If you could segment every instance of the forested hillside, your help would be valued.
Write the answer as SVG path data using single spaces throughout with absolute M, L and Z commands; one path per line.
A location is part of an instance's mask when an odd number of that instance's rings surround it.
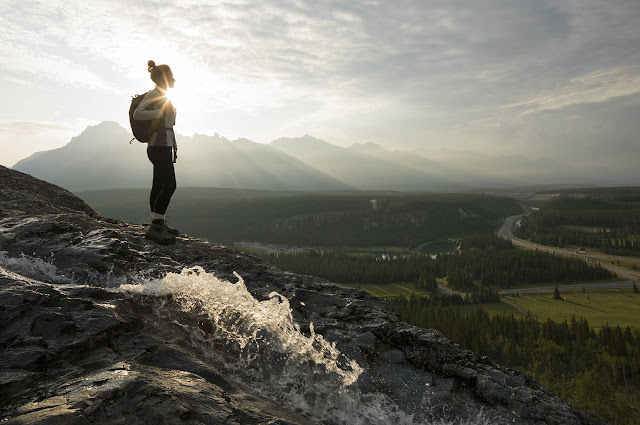
M 529 373 L 559 395 L 578 407 L 592 412 L 617 424 L 635 424 L 638 420 L 640 381 L 640 330 L 598 323 L 602 327 L 596 332 L 583 317 L 557 323 L 550 320 L 539 321 L 531 317 L 508 315 L 490 315 L 481 308 L 469 313 L 461 313 L 459 308 L 470 309 L 469 303 L 499 302 L 497 289 L 544 282 L 568 282 L 611 279 L 615 276 L 607 270 L 587 263 L 581 259 L 516 248 L 511 242 L 490 234 L 478 234 L 461 237 L 457 251 L 432 257 L 424 254 L 397 255 L 391 254 L 378 255 L 349 251 L 312 251 L 293 253 L 259 253 L 264 259 L 282 269 L 304 274 L 310 274 L 353 285 L 366 284 L 413 283 L 418 288 L 431 292 L 428 296 L 406 296 L 385 297 L 404 320 L 417 326 L 441 330 L 446 336 L 477 353 L 489 356 L 501 364 Z M 444 295 L 437 292 L 437 279 L 460 291 L 464 294 Z
M 494 235 L 472 235 L 461 239 L 460 248 L 457 252 L 442 256 L 442 261 L 446 264 L 447 280 L 452 287 L 464 290 L 472 288 L 475 282 L 487 286 L 497 288 L 507 288 L 523 284 L 530 284 L 546 282 L 571 282 L 605 280 L 615 278 L 615 275 L 598 264 L 589 264 L 581 259 L 564 257 L 541 251 L 517 249 L 510 241 L 504 240 Z
M 607 254 L 640 256 L 640 194 L 635 191 L 615 191 L 607 196 L 597 191 L 593 198 L 590 194 L 580 198 L 559 198 L 549 202 L 522 220 L 520 227 L 514 232 L 517 236 L 540 244 L 560 247 L 571 246 L 596 249 Z
M 538 321 L 530 317 L 491 315 L 479 308 L 470 314 L 462 314 L 454 307 L 446 307 L 435 305 L 427 299 L 418 297 L 403 298 L 399 297 L 388 300 L 406 322 L 422 327 L 437 329 L 464 347 L 485 355 L 504 365 L 530 374 L 548 388 L 575 406 L 593 413 L 616 424 L 623 425 L 639 424 L 640 418 L 640 330 L 627 327 L 623 329 L 616 325 L 603 325 L 599 331 L 594 331 L 586 320 L 581 318 L 557 323 L 550 320 Z
M 334 192 L 328 193 L 249 191 L 245 190 L 182 188 L 174 195 L 168 214 L 174 224 L 186 233 L 221 243 L 248 241 L 280 244 L 314 246 L 390 246 L 413 247 L 445 237 L 453 237 L 472 232 L 491 231 L 499 227 L 501 218 L 523 211 L 514 199 L 472 194 L 414 194 L 394 192 Z M 104 215 L 136 222 L 148 220 L 147 190 L 115 190 L 79 193 L 82 198 Z
M 469 293 L 481 286 L 494 289 L 507 288 L 529 283 L 590 281 L 611 279 L 615 277 L 612 273 L 598 265 L 591 265 L 580 259 L 564 257 L 544 252 L 518 249 L 511 242 L 490 234 L 478 234 L 463 237 L 460 242 L 459 249 L 452 253 L 439 254 L 435 259 L 428 255 L 419 254 L 387 256 L 383 258 L 372 254 L 353 253 L 345 251 L 313 251 L 293 253 L 283 253 L 259 254 L 267 261 L 284 270 L 323 277 L 336 282 L 345 283 L 368 283 L 379 284 L 388 283 L 411 282 L 427 285 L 437 278 L 446 278 L 450 287 Z

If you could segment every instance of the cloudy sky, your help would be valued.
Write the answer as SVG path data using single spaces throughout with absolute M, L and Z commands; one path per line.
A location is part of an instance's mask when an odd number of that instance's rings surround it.
M 0 130 L 1 164 L 9 166 L 33 152 L 62 146 L 87 126 L 109 120 L 128 125 L 128 107 L 131 95 L 153 88 L 146 69 L 147 59 L 171 65 L 176 78 L 177 131 L 183 134 L 216 132 L 230 139 L 244 137 L 264 144 L 280 137 L 297 137 L 306 133 L 344 147 L 356 142 L 376 142 L 388 148 L 467 151 L 503 155 L 521 154 L 531 158 L 550 157 L 574 166 L 607 166 L 640 177 L 640 111 L 640 0 L 439 0 L 339 0 L 186 0 L 182 1 L 0 0 Z

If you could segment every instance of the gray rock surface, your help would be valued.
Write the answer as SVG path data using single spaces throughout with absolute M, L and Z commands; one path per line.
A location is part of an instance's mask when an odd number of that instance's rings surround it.
M 144 239 L 144 226 L 104 218 L 66 190 L 0 166 L 0 419 L 9 424 L 232 424 L 381 423 L 604 424 L 602 420 L 571 407 L 526 375 L 498 366 L 489 359 L 461 349 L 436 330 L 419 329 L 402 322 L 385 303 L 364 292 L 312 277 L 282 272 L 253 257 L 197 239 L 181 236 L 175 246 L 159 246 Z M 188 283 L 213 274 L 218 280 L 236 282 L 241 275 L 249 293 L 264 309 L 255 314 L 239 292 L 235 305 L 213 307 L 217 292 L 224 301 L 224 291 L 239 287 L 218 282 L 211 297 L 205 284 L 189 295 L 181 294 L 180 283 L 171 291 L 151 293 L 146 290 L 173 273 Z M 266 317 L 270 312 L 287 312 L 287 301 L 292 313 L 291 328 L 272 326 Z M 126 289 L 129 283 L 145 288 L 146 293 Z M 184 268 L 202 267 L 186 275 Z M 348 362 L 354 359 L 362 370 Z M 351 385 L 349 377 L 358 377 Z

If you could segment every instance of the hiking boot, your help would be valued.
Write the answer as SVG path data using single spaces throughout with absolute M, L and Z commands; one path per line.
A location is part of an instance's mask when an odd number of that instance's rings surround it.
M 176 229 L 169 226 L 165 219 L 164 223 L 164 227 L 169 234 L 177 236 L 180 234 L 179 230 Z
M 164 220 L 153 220 L 149 226 L 146 232 L 145 237 L 146 239 L 154 241 L 159 244 L 166 245 L 173 244 L 177 241 L 174 235 L 170 234 L 164 226 Z

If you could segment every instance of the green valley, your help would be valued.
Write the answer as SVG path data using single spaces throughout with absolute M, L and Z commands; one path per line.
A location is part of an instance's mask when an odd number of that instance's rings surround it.
M 522 214 L 521 204 L 513 199 L 474 194 L 405 193 L 384 191 L 286 192 L 230 189 L 180 188 L 173 200 L 169 214 L 174 224 L 189 234 L 218 243 L 231 244 L 283 270 L 320 277 L 366 291 L 388 302 L 408 324 L 437 329 L 464 347 L 490 357 L 501 364 L 528 373 L 574 405 L 617 424 L 637 424 L 640 407 L 640 295 L 631 289 L 581 289 L 597 282 L 612 286 L 625 286 L 612 271 L 575 253 L 576 249 L 594 246 L 605 251 L 621 253 L 636 249 L 638 237 L 635 191 L 614 190 L 591 199 L 586 195 L 550 196 L 551 200 L 523 220 L 519 233 L 537 242 L 528 250 L 494 234 L 508 216 Z M 135 222 L 147 221 L 146 189 L 83 192 L 79 195 L 102 214 Z M 542 243 L 577 244 L 571 251 L 543 247 Z M 563 287 L 558 300 L 552 294 L 554 286 Z
M 522 209 L 514 199 L 475 194 L 412 193 L 381 191 L 289 192 L 203 188 L 180 188 L 174 196 L 168 214 L 175 226 L 191 235 L 226 244 L 242 241 L 253 241 L 273 244 L 340 247 L 349 246 L 360 247 L 381 246 L 416 247 L 426 244 L 425 248 L 429 253 L 429 243 L 469 233 L 496 230 L 505 216 L 521 213 Z M 123 189 L 82 192 L 77 194 L 103 215 L 133 222 L 148 222 L 148 189 Z

